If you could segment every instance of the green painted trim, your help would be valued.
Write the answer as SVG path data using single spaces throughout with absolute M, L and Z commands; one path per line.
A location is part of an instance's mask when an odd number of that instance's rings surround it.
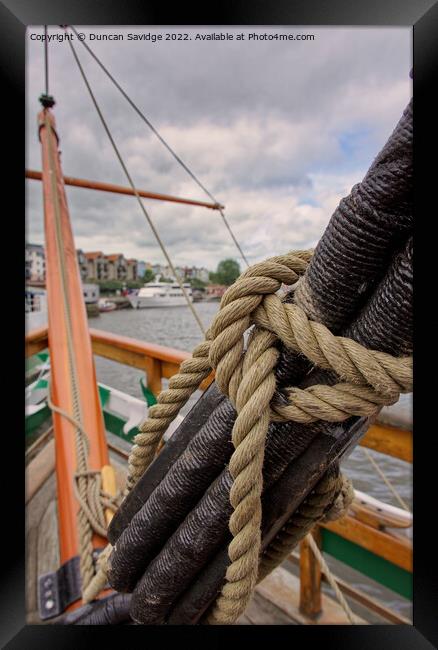
M 133 427 L 126 435 L 123 431 L 123 428 L 127 421 L 127 420 L 116 414 L 106 409 L 103 413 L 104 417 L 104 421 L 106 430 L 126 441 L 132 443 L 134 438 L 139 432 L 138 427 Z
M 109 399 L 111 392 L 109 389 L 102 386 L 98 384 L 98 388 L 100 400 L 102 408 L 103 409 L 106 405 Z
M 323 551 L 397 593 L 406 598 L 412 601 L 412 574 L 409 572 L 368 550 L 348 540 L 325 528 L 321 528 L 322 534 L 322 547 Z
M 149 387 L 145 385 L 142 378 L 140 378 L 140 384 L 144 398 L 145 398 L 146 402 L 149 407 L 154 405 L 158 402 L 155 396 Z
M 26 371 L 31 371 L 37 366 L 41 365 L 41 364 L 46 362 L 49 356 L 48 352 L 43 351 L 33 355 L 29 357 L 26 357 L 25 361 L 25 365 Z
M 45 420 L 49 418 L 51 412 L 50 408 L 46 405 L 43 409 L 31 415 L 28 415 L 25 419 L 25 435 L 28 436 L 32 434 Z

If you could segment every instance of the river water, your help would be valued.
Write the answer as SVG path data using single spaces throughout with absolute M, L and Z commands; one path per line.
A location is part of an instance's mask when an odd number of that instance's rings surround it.
M 128 336 L 145 342 L 154 343 L 187 351 L 191 351 L 203 338 L 199 328 L 190 310 L 186 307 L 136 310 L 127 309 L 104 313 L 89 321 L 90 327 Z M 352 478 L 355 488 L 390 504 L 400 507 L 396 499 L 367 458 L 362 448 L 358 446 L 344 462 L 342 467 L 345 474 Z M 98 381 L 142 399 L 140 378 L 144 376 L 141 371 L 96 356 L 96 366 Z M 410 509 L 412 505 L 412 469 L 411 464 L 370 451 L 372 455 Z M 410 618 L 411 614 L 411 604 L 399 596 L 368 581 L 356 572 L 345 569 L 341 577 L 381 600 L 401 614 Z M 206 329 L 219 308 L 219 303 L 196 303 L 195 306 Z M 402 397 L 401 404 L 405 412 L 410 410 L 410 398 Z M 338 575 L 340 575 L 338 564 L 334 561 Z

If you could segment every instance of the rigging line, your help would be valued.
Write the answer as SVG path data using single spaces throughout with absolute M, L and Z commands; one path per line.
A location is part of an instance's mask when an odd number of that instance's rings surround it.
M 311 533 L 306 535 L 306 539 L 314 555 L 326 577 L 329 584 L 333 589 L 338 600 L 347 617 L 350 624 L 355 625 L 359 623 L 359 622 L 341 591 L 335 577 L 326 563 L 325 559 Z
M 74 47 L 69 39 L 67 39 L 70 47 L 83 79 L 102 124 L 128 181 L 136 197 L 140 207 L 155 237 L 174 276 L 179 285 L 197 323 L 203 335 L 206 336 L 206 332 L 202 322 L 179 276 L 176 272 L 173 264 L 165 246 L 149 214 L 146 209 L 136 188 L 132 178 L 125 164 L 118 148 L 113 138 L 109 128 L 89 83 L 86 75 Z
M 194 181 L 216 205 L 221 206 L 217 200 L 171 147 L 149 120 L 133 101 L 89 46 L 82 40 L 78 39 L 94 59 L 139 116 L 146 124 L 174 158 L 190 176 Z M 239 253 L 247 266 L 250 265 L 238 241 L 237 240 L 225 215 L 222 207 L 219 207 L 218 210 L 229 233 Z M 69 27 L 74 33 L 78 37 L 75 27 L 70 25 Z
M 45 25 L 44 28 L 45 41 L 44 42 L 44 56 L 45 78 L 45 95 L 48 96 L 49 94 L 49 81 L 48 58 L 48 34 L 47 25 Z
M 379 465 L 366 448 L 361 447 L 361 449 L 369 461 L 385 483 L 401 506 L 402 508 L 408 512 L 412 512 L 411 511 L 408 505 L 401 496 L 396 488 Z

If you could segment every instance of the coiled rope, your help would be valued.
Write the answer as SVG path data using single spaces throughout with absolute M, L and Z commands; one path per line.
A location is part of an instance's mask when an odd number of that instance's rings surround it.
M 164 432 L 186 402 L 213 369 L 216 373 L 216 381 L 221 391 L 229 397 L 237 412 L 232 434 L 234 450 L 228 465 L 233 481 L 230 498 L 233 509 L 229 524 L 233 538 L 228 548 L 230 561 L 224 586 L 209 615 L 208 623 L 230 624 L 234 622 L 245 610 L 257 581 L 261 546 L 261 496 L 263 480 L 262 472 L 265 442 L 270 420 L 308 422 L 317 420 L 342 421 L 353 415 L 374 415 L 382 405 L 395 403 L 401 392 L 412 391 L 412 357 L 396 358 L 390 355 L 367 349 L 351 340 L 335 336 L 325 327 L 308 319 L 303 311 L 295 305 L 285 305 L 275 294 L 283 284 L 292 285 L 304 274 L 313 251 L 299 251 L 271 258 L 251 267 L 224 294 L 219 311 L 207 333 L 206 340 L 196 347 L 191 358 L 181 364 L 180 371 L 170 379 L 168 389 L 159 395 L 157 404 L 150 408 L 147 420 L 140 425 L 129 459 L 128 490 L 134 485 L 152 461 Z M 280 404 L 276 391 L 275 369 L 279 356 L 277 344 L 279 339 L 292 349 L 307 356 L 313 363 L 334 371 L 343 382 L 332 386 L 318 385 L 305 389 L 290 388 L 285 392 L 286 404 Z M 244 355 L 244 333 L 252 326 L 252 328 Z M 88 595 L 94 597 L 91 588 Z

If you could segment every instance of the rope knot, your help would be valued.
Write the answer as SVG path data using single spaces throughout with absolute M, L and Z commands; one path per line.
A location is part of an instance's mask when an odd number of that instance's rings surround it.
M 148 417 L 141 425 L 129 458 L 128 491 L 134 485 L 152 461 L 163 434 L 187 401 L 213 369 L 219 389 L 229 397 L 238 412 L 232 431 L 234 451 L 229 462 L 229 469 L 233 482 L 230 492 L 230 500 L 233 510 L 228 524 L 233 537 L 228 549 L 230 564 L 227 570 L 225 584 L 208 617 L 209 623 L 232 623 L 242 614 L 248 603 L 257 580 L 260 560 L 263 476 L 262 472 L 266 437 L 270 421 L 290 421 L 309 423 L 318 420 L 333 422 L 342 421 L 352 416 L 368 416 L 376 414 L 383 405 L 396 402 L 400 393 L 412 391 L 412 358 L 395 358 L 383 353 L 367 349 L 348 338 L 335 336 L 322 324 L 312 321 L 300 306 L 282 301 L 277 293 L 283 284 L 294 285 L 305 272 L 314 251 L 307 250 L 274 257 L 248 268 L 226 292 L 222 298 L 219 311 L 208 330 L 206 338 L 181 365 L 179 373 L 170 379 L 168 389 L 159 395 L 157 403 L 149 409 Z M 335 385 L 315 385 L 305 389 L 290 387 L 284 391 L 283 399 L 274 399 L 276 388 L 275 370 L 279 356 L 278 341 L 323 369 L 333 371 L 341 380 Z M 351 494 L 348 489 L 325 516 L 333 517 L 347 507 Z

